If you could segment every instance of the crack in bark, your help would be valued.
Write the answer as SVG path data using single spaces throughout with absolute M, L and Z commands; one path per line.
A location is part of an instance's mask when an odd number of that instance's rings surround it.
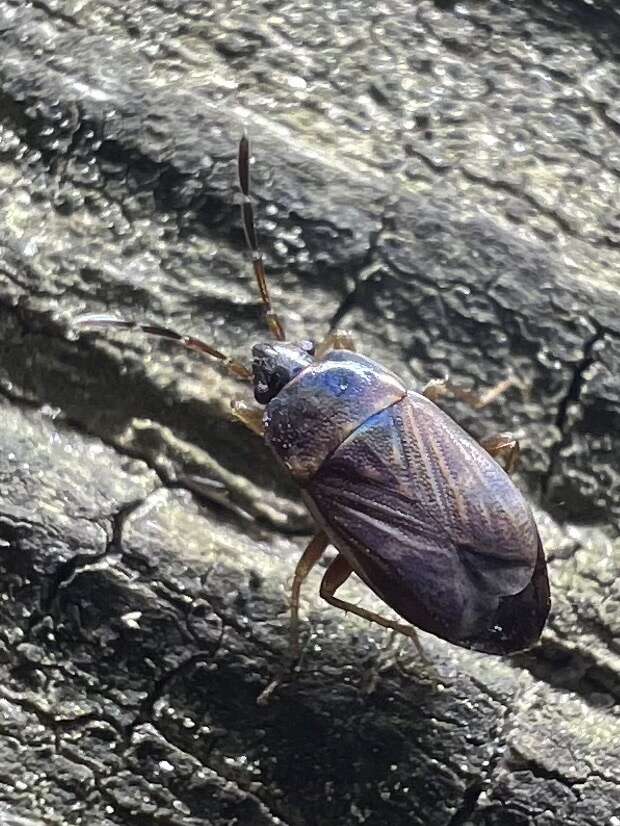
M 552 209 L 546 207 L 542 204 L 531 194 L 506 181 L 494 180 L 482 174 L 476 174 L 462 166 L 459 169 L 464 178 L 472 183 L 481 184 L 493 190 L 507 193 L 526 202 L 531 206 L 541 215 L 548 218 L 554 222 L 560 230 L 571 236 L 582 240 L 586 240 L 577 232 L 569 221 Z
M 163 672 L 154 683 L 152 688 L 142 702 L 134 719 L 128 723 L 125 731 L 125 735 L 128 741 L 138 726 L 147 723 L 153 723 L 154 706 L 163 696 L 166 690 L 174 680 L 190 672 L 199 664 L 207 664 L 213 661 L 221 647 L 225 631 L 225 625 L 222 623 L 219 637 L 210 650 L 205 649 L 197 651 L 189 656 L 175 667 Z
M 525 694 L 526 690 L 522 688 L 512 704 L 504 699 L 501 700 L 504 710 L 497 727 L 497 734 L 495 738 L 493 751 L 487 762 L 485 770 L 480 772 L 477 778 L 467 786 L 464 792 L 461 804 L 451 818 L 447 826 L 464 826 L 470 819 L 478 807 L 478 803 L 481 795 L 492 787 L 492 779 L 496 769 L 501 762 L 506 750 L 511 724 L 518 711 L 516 707 L 519 701 Z M 476 679 L 471 678 L 474 685 L 480 685 Z M 489 694 L 488 687 L 482 686 L 485 693 Z
M 287 826 L 287 822 L 278 815 L 273 812 L 255 791 L 244 787 L 240 782 L 238 777 L 231 778 L 221 773 L 202 761 L 194 754 L 184 749 L 176 743 L 169 740 L 161 730 L 155 725 L 148 723 L 144 726 L 150 730 L 164 743 L 175 752 L 181 755 L 191 762 L 200 766 L 200 768 L 219 780 L 223 781 L 227 787 L 231 787 L 241 795 L 253 801 L 256 806 L 273 821 L 274 826 Z
M 380 262 L 376 260 L 381 240 L 385 232 L 387 220 L 386 208 L 392 196 L 387 196 L 380 201 L 382 208 L 379 228 L 369 236 L 367 249 L 363 258 L 355 268 L 356 273 L 353 277 L 353 287 L 344 295 L 329 322 L 329 332 L 331 333 L 338 329 L 343 318 L 351 312 L 355 306 L 360 292 L 364 286 L 380 268 Z
M 267 521 L 268 517 L 263 511 L 249 511 L 250 503 L 243 502 L 248 505 L 248 510 L 228 499 L 229 490 L 224 485 L 225 493 L 220 495 L 215 490 L 211 494 L 207 485 L 183 473 L 172 476 L 156 461 L 152 460 L 148 453 L 122 445 L 113 439 L 109 439 L 100 432 L 90 428 L 79 419 L 63 414 L 63 423 L 70 429 L 84 436 L 97 439 L 104 445 L 114 450 L 116 454 L 142 463 L 157 476 L 163 488 L 170 490 L 185 490 L 195 496 L 202 502 L 208 502 L 224 508 L 238 516 Z M 38 412 L 45 402 L 15 392 L 0 383 L 0 395 L 12 403 Z M 269 521 L 269 527 L 284 536 L 304 535 L 308 532 L 293 528 L 285 530 L 283 525 Z M 156 427 L 167 427 L 162 423 L 154 422 Z M 32 335 L 32 330 L 27 331 Z
M 104 518 L 111 522 L 111 533 L 104 549 L 100 553 L 92 554 L 76 554 L 71 558 L 60 563 L 53 574 L 49 576 L 43 590 L 40 607 L 43 616 L 54 612 L 54 608 L 62 590 L 70 585 L 73 580 L 82 572 L 88 570 L 114 552 L 120 552 L 122 532 L 126 521 L 136 509 L 140 507 L 147 498 L 159 489 L 154 490 L 146 496 L 123 505 L 116 513 Z M 42 615 L 36 616 L 33 612 L 28 629 L 30 633 L 37 626 L 42 619 Z
M 381 283 L 386 276 L 398 280 L 398 275 L 402 276 L 409 282 L 410 273 L 400 270 L 394 262 L 390 261 L 391 271 L 383 274 L 382 267 L 382 261 L 380 252 L 382 240 L 390 228 L 391 217 L 386 210 L 391 201 L 398 207 L 398 199 L 395 200 L 391 195 L 383 199 L 380 228 L 369 238 L 367 253 L 357 269 L 357 276 L 354 280 L 354 285 L 341 300 L 329 323 L 329 329 L 331 333 L 340 327 L 342 320 L 357 306 L 359 298 L 365 287 L 370 286 L 375 275 L 378 275 L 377 281 Z M 417 276 L 429 286 L 433 286 L 433 282 L 429 279 L 425 279 L 423 273 L 418 272 Z M 412 248 L 412 259 L 415 255 L 415 249 Z
M 462 826 L 468 821 L 474 813 L 478 805 L 478 801 L 484 789 L 484 782 L 480 779 L 466 787 L 463 797 L 461 805 L 456 811 L 446 826 Z
M 46 3 L 41 0 L 32 0 L 32 6 L 40 11 L 42 11 L 46 17 L 52 20 L 56 19 L 68 24 L 72 28 L 83 29 L 76 18 L 64 12 L 55 3 L 53 6 Z
M 595 333 L 584 342 L 582 358 L 574 365 L 572 376 L 566 392 L 559 404 L 554 424 L 560 433 L 560 438 L 551 446 L 547 470 L 541 481 L 541 489 L 543 502 L 548 498 L 552 481 L 557 472 L 561 457 L 562 450 L 571 442 L 571 429 L 569 425 L 569 410 L 571 406 L 579 404 L 583 387 L 585 381 L 584 374 L 595 362 L 595 346 L 604 337 L 604 330 L 597 325 Z
M 506 768 L 510 770 L 527 771 L 531 773 L 536 779 L 555 781 L 567 788 L 576 796 L 578 800 L 582 800 L 582 795 L 578 788 L 584 781 L 580 779 L 573 780 L 563 775 L 560 771 L 548 768 L 533 758 L 521 761 L 516 760 L 514 757 L 507 759 Z

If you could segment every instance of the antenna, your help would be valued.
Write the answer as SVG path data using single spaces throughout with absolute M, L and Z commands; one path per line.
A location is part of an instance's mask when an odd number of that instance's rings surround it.
M 103 327 L 127 330 L 137 330 L 153 336 L 175 341 L 187 348 L 209 356 L 220 361 L 232 375 L 241 380 L 252 381 L 252 372 L 244 365 L 238 361 L 229 357 L 205 342 L 194 337 L 185 335 L 168 328 L 125 319 L 105 314 L 86 314 L 72 320 L 72 325 L 85 328 L 94 327 Z
M 253 207 L 250 195 L 250 148 L 248 136 L 244 133 L 240 141 L 238 156 L 238 166 L 239 182 L 242 195 L 241 212 L 244 232 L 248 248 L 251 254 L 252 262 L 261 300 L 264 306 L 267 325 L 273 337 L 283 342 L 286 338 L 283 326 L 272 307 L 267 282 L 263 254 L 259 247 L 255 224 Z

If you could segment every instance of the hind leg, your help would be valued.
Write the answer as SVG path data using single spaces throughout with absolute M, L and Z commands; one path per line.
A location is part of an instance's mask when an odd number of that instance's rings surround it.
M 480 441 L 481 446 L 492 456 L 499 462 L 502 458 L 504 468 L 509 475 L 516 469 L 520 456 L 520 443 L 509 433 L 500 433 L 485 438 Z
M 394 630 L 412 639 L 420 654 L 424 659 L 424 653 L 414 626 L 396 622 L 384 617 L 377 613 L 340 599 L 335 596 L 336 591 L 343 585 L 353 571 L 350 565 L 342 555 L 338 555 L 331 563 L 324 575 L 320 588 L 320 596 L 333 606 L 354 614 L 362 618 L 378 624 L 385 628 Z
M 324 532 L 320 531 L 312 539 L 304 551 L 296 566 L 291 592 L 290 643 L 293 658 L 298 658 L 300 649 L 299 642 L 299 606 L 301 587 L 303 583 L 328 546 L 329 541 Z
M 329 542 L 326 535 L 321 530 L 313 538 L 307 546 L 297 564 L 291 589 L 290 616 L 290 659 L 287 658 L 287 665 L 281 668 L 258 697 L 257 701 L 260 705 L 267 703 L 273 692 L 284 683 L 290 681 L 292 671 L 298 663 L 300 655 L 299 634 L 299 610 L 300 594 L 303 583 L 324 552 Z

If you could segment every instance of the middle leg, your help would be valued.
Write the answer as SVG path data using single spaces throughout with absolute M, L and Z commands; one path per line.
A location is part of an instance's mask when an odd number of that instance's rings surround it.
M 481 446 L 494 458 L 499 462 L 500 458 L 504 459 L 503 466 L 507 473 L 510 474 L 516 469 L 520 456 L 520 446 L 518 441 L 509 433 L 500 433 L 485 438 L 480 441 Z
M 517 383 L 513 377 L 508 377 L 492 387 L 480 392 L 464 389 L 452 383 L 447 379 L 431 379 L 422 390 L 422 394 L 434 402 L 443 397 L 449 395 L 465 402 L 474 409 L 478 410 L 493 402 L 509 388 Z
M 461 388 L 446 379 L 431 379 L 422 390 L 422 394 L 433 402 L 447 395 L 451 395 L 465 402 L 475 409 L 480 409 L 491 403 L 500 396 L 510 387 L 516 384 L 514 377 L 508 377 L 492 387 L 480 393 Z M 499 462 L 502 458 L 504 468 L 509 475 L 517 468 L 520 455 L 520 447 L 518 441 L 509 433 L 500 433 L 485 438 L 479 441 L 482 447 Z
M 321 358 L 331 351 L 345 349 L 351 351 L 356 351 L 355 342 L 353 336 L 350 332 L 344 330 L 340 331 L 337 330 L 327 335 L 316 347 L 316 357 Z

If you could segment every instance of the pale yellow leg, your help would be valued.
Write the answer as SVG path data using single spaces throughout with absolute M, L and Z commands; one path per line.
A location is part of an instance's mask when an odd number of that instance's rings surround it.
M 316 357 L 321 358 L 329 352 L 333 350 L 339 350 L 343 349 L 351 351 L 355 351 L 355 344 L 353 336 L 349 331 L 336 331 L 327 335 L 323 341 L 319 343 L 316 349 Z
M 436 401 L 445 396 L 449 395 L 459 399 L 465 402 L 475 409 L 480 409 L 491 403 L 500 396 L 510 387 L 516 384 L 514 377 L 508 377 L 492 387 L 482 392 L 467 390 L 451 383 L 448 379 L 433 379 L 428 382 L 422 390 L 422 394 L 432 401 Z
M 290 638 L 292 655 L 296 659 L 299 655 L 299 606 L 301 586 L 314 566 L 319 560 L 329 543 L 328 539 L 324 532 L 319 531 L 310 542 L 304 551 L 296 566 L 291 592 Z
M 498 461 L 502 457 L 504 468 L 509 475 L 516 469 L 520 456 L 520 446 L 518 441 L 509 433 L 500 433 L 485 438 L 480 441 L 481 446 L 492 456 Z
M 336 591 L 348 578 L 352 572 L 352 568 L 342 555 L 338 555 L 331 563 L 325 573 L 320 588 L 320 594 L 329 604 L 387 628 L 392 629 L 412 639 L 421 656 L 424 658 L 424 653 L 415 628 L 411 625 L 402 624 L 384 617 L 376 613 L 340 599 L 334 596 Z
M 263 438 L 264 435 L 264 426 L 263 422 L 264 408 L 241 401 L 232 401 L 231 405 L 233 417 L 238 420 L 255 433 Z
M 320 558 L 329 543 L 326 535 L 321 530 L 311 540 L 304 551 L 296 566 L 291 592 L 290 615 L 290 640 L 291 662 L 287 668 L 282 668 L 258 697 L 257 703 L 263 705 L 267 703 L 275 690 L 282 684 L 290 679 L 293 666 L 298 663 L 300 655 L 299 636 L 299 605 L 301 586 L 314 566 Z

